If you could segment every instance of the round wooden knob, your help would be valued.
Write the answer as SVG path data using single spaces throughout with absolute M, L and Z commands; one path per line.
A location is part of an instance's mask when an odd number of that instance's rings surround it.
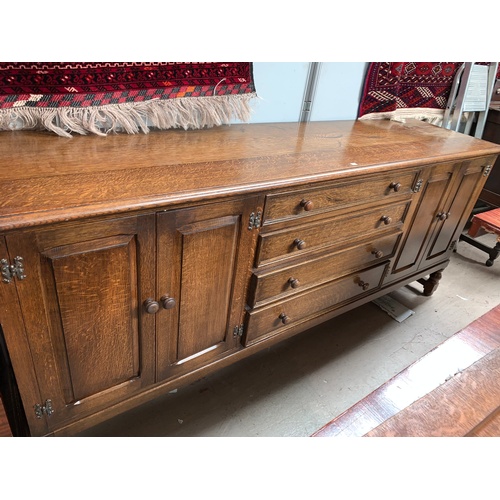
M 288 324 L 290 322 L 290 318 L 284 313 L 281 313 L 279 316 L 279 318 L 283 324 Z
M 360 280 L 358 283 L 358 284 L 363 290 L 367 290 L 369 287 L 370 286 L 369 283 L 366 283 Z
M 151 298 L 148 298 L 144 303 L 144 305 L 145 309 L 148 314 L 153 314 L 157 313 L 160 308 L 160 306 L 158 302 Z
M 298 279 L 291 277 L 288 281 L 291 287 L 292 288 L 294 289 L 299 287 L 300 285 L 300 283 Z
M 382 216 L 380 220 L 386 225 L 390 224 L 392 222 L 392 218 L 388 216 Z
M 167 296 L 169 295 L 163 295 L 160 300 L 161 304 L 164 309 L 171 309 L 175 307 L 176 306 L 176 302 L 174 298 Z
M 384 256 L 382 255 L 384 255 L 382 251 L 374 249 L 371 253 L 377 258 L 380 258 Z
M 306 246 L 306 242 L 303 240 L 297 238 L 297 239 L 294 240 L 293 244 L 300 250 L 304 249 Z
M 301 207 L 306 211 L 311 211 L 314 207 L 313 201 L 302 199 L 300 203 Z
M 390 182 L 392 183 L 388 186 L 396 192 L 400 191 L 401 185 L 400 183 Z

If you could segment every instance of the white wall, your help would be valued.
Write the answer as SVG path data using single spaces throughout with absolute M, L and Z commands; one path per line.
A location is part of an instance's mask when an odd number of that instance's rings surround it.
M 302 107 L 309 63 L 305 62 L 254 62 L 253 67 L 255 86 L 260 99 L 254 100 L 252 104 L 253 113 L 250 123 L 283 122 L 295 122 L 299 120 Z M 310 117 L 311 121 L 356 119 L 364 78 L 367 62 L 321 62 L 317 86 Z

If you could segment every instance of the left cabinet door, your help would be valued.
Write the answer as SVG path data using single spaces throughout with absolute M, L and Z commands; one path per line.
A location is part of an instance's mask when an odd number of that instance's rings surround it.
M 25 279 L 15 281 L 41 399 L 24 406 L 32 406 L 37 418 L 46 419 L 49 432 L 96 412 L 122 400 L 154 383 L 155 316 L 147 312 L 143 304 L 155 294 L 155 216 L 146 215 L 98 222 L 81 223 L 14 234 L 6 237 L 10 257 L 23 257 Z

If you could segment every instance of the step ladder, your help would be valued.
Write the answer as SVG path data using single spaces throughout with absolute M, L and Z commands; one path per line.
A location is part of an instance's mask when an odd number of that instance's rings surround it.
M 455 76 L 443 119 L 442 127 L 448 129 L 471 135 L 472 126 L 475 121 L 474 137 L 481 138 L 483 133 L 495 83 L 498 66 L 498 62 L 491 62 L 487 65 L 467 62 L 460 67 Z

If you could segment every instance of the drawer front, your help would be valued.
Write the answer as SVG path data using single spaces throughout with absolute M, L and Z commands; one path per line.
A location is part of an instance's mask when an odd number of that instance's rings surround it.
M 365 212 L 359 212 L 354 216 L 348 216 L 328 219 L 268 233 L 259 235 L 259 242 L 256 266 L 264 265 L 274 261 L 295 257 L 322 248 L 339 244 L 346 240 L 364 239 L 371 233 L 381 233 L 398 228 L 403 222 L 410 202 L 395 205 L 385 206 Z
M 263 220 L 263 225 L 276 221 L 298 218 L 363 203 L 367 201 L 374 201 L 404 195 L 410 195 L 416 178 L 416 171 L 410 172 L 398 172 L 350 183 L 333 183 L 325 187 L 305 189 L 278 194 L 271 194 L 267 196 Z
M 249 300 L 249 306 L 254 307 L 273 300 L 301 292 L 307 289 L 329 281 L 334 277 L 341 277 L 356 269 L 363 268 L 381 261 L 384 261 L 394 255 L 396 245 L 402 233 L 398 232 L 382 237 L 377 238 L 326 256 L 270 272 L 256 273 L 252 276 L 252 285 L 253 295 Z
M 249 345 L 279 332 L 286 327 L 290 327 L 315 315 L 326 313 L 350 299 L 372 292 L 380 287 L 383 275 L 388 264 L 386 263 L 348 276 L 321 286 L 273 305 L 249 312 L 244 343 Z

